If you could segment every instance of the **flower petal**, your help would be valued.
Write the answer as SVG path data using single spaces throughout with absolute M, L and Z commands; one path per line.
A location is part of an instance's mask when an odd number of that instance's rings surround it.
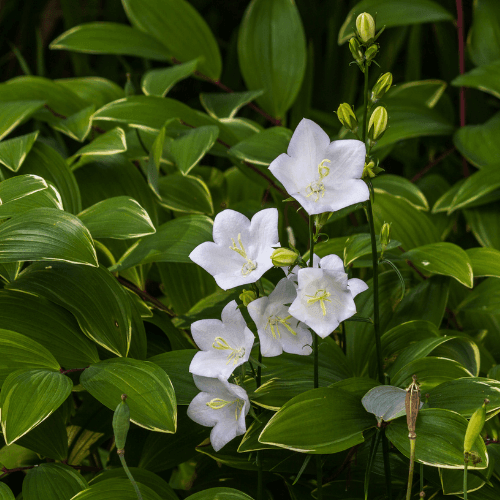
M 352 179 L 360 179 L 364 168 L 366 152 L 366 148 L 364 143 L 358 140 L 350 139 L 346 140 L 341 140 L 333 141 L 326 149 L 326 157 L 332 162 L 329 163 L 330 171 L 329 176 L 332 176 L 337 182 Z
M 336 182 L 328 177 L 324 178 L 325 190 L 325 196 L 318 201 L 318 205 L 326 207 L 326 211 L 337 211 L 352 205 L 366 201 L 369 199 L 369 191 L 368 187 L 364 181 L 359 179 L 353 179 L 340 182 Z
M 323 129 L 317 124 L 311 120 L 303 118 L 299 123 L 294 132 L 290 141 L 287 152 L 289 156 L 301 161 L 303 169 L 303 174 L 307 176 L 316 174 L 318 165 L 326 156 L 325 154 L 330 143 L 329 137 Z
M 242 214 L 236 211 L 229 209 L 227 209 L 217 214 L 214 220 L 213 237 L 215 244 L 229 247 L 232 243 L 232 237 L 236 242 L 238 234 L 248 236 L 250 228 L 250 220 Z
M 214 411 L 206 404 L 214 398 L 214 395 L 207 392 L 202 392 L 197 394 L 188 406 L 187 413 L 188 417 L 195 422 L 201 425 L 209 427 L 216 425 L 218 419 Z
M 342 259 L 338 256 L 334 254 L 330 254 L 330 255 L 323 257 L 320 262 L 320 267 L 323 269 L 329 270 L 334 272 L 338 272 L 345 273 L 344 266 Z
M 355 278 L 353 278 L 348 280 L 348 286 L 351 292 L 353 298 L 357 296 L 360 293 L 365 291 L 369 288 L 367 284 L 363 281 L 359 279 Z

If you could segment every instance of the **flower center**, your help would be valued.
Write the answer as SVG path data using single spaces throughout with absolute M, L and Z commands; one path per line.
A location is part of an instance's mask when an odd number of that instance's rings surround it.
M 288 317 L 282 318 L 278 316 L 269 316 L 268 321 L 266 325 L 265 330 L 269 327 L 272 335 L 274 339 L 281 338 L 281 333 L 279 329 L 279 325 L 284 326 L 292 335 L 297 335 L 295 331 L 291 327 L 288 321 L 292 316 L 290 314 Z
M 212 346 L 214 349 L 221 350 L 226 350 L 230 351 L 227 357 L 227 365 L 232 361 L 234 366 L 237 364 L 239 360 L 245 356 L 245 347 L 235 348 L 231 347 L 226 340 L 221 337 L 216 337 Z
M 244 401 L 240 399 L 236 399 L 232 401 L 227 401 L 220 398 L 215 398 L 205 404 L 212 409 L 217 410 L 223 409 L 225 407 L 234 404 L 236 405 L 235 410 L 235 419 L 238 420 L 238 413 L 242 410 L 244 405 Z
M 306 193 L 306 197 L 315 196 L 314 202 L 318 202 L 319 198 L 324 196 L 325 192 L 325 188 L 324 184 L 322 180 L 330 174 L 330 168 L 325 165 L 326 162 L 331 164 L 331 161 L 327 159 L 323 159 L 318 166 L 318 170 L 319 178 L 318 180 L 309 184 L 305 189 Z
M 326 314 L 326 309 L 325 302 L 330 302 L 332 301 L 328 298 L 332 295 L 324 289 L 318 289 L 314 295 L 315 296 L 307 295 L 305 296 L 310 297 L 307 301 L 307 304 L 310 305 L 317 303 L 315 302 L 320 302 L 321 309 L 324 317 Z
M 241 233 L 237 236 L 239 247 L 239 249 L 236 245 L 234 238 L 231 238 L 233 244 L 229 248 L 234 251 L 240 255 L 245 259 L 246 263 L 242 266 L 241 273 L 243 276 L 247 276 L 249 274 L 257 268 L 257 263 L 253 262 L 247 255 L 246 251 L 242 243 L 241 237 Z

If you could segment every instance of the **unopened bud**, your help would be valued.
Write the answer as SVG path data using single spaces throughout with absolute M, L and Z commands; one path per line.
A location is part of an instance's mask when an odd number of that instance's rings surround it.
M 127 80 L 124 89 L 125 95 L 126 97 L 131 96 L 135 94 L 135 88 L 131 80 L 131 76 L 130 73 L 128 73 L 126 74 Z
M 388 118 L 387 111 L 383 106 L 378 106 L 374 111 L 371 116 L 369 121 L 368 130 L 368 135 L 370 140 L 374 142 L 380 139 L 384 133 L 387 127 Z
M 243 289 L 242 293 L 239 296 L 239 298 L 242 302 L 245 307 L 246 307 L 252 302 L 257 299 L 257 296 L 255 292 L 251 290 L 247 290 Z
M 359 15 L 356 20 L 356 28 L 358 35 L 362 41 L 366 44 L 375 37 L 375 20 L 370 14 L 365 12 Z
M 380 243 L 383 251 L 384 250 L 386 249 L 390 241 L 390 232 L 392 223 L 390 223 L 384 222 L 380 232 Z
M 358 64 L 358 65 L 362 66 L 364 62 L 364 55 L 358 40 L 354 37 L 352 37 L 349 41 L 349 48 L 354 59 Z
M 371 101 L 374 103 L 381 99 L 390 88 L 392 86 L 393 78 L 392 73 L 388 72 L 380 76 L 372 90 L 371 97 Z
M 370 163 L 365 163 L 362 175 L 362 179 L 369 178 L 374 178 L 376 175 L 374 171 L 375 165 L 376 164 L 372 161 L 368 162 Z
M 464 453 L 466 454 L 470 453 L 473 446 L 476 440 L 479 436 L 483 428 L 486 418 L 486 406 L 489 402 L 489 400 L 485 399 L 482 406 L 476 410 L 470 419 L 467 428 L 464 440 Z
M 291 247 L 295 247 L 296 245 L 296 240 L 294 234 L 293 229 L 291 226 L 287 226 L 286 228 L 288 239 L 289 244 Z
M 279 267 L 290 267 L 295 265 L 299 257 L 299 253 L 293 250 L 286 248 L 279 248 L 274 250 L 271 256 L 271 259 L 274 266 Z
M 337 114 L 339 120 L 345 128 L 353 132 L 357 131 L 358 125 L 357 119 L 351 106 L 347 103 L 343 103 L 338 107 Z
M 379 49 L 377 44 L 373 44 L 369 46 L 365 53 L 365 60 L 369 62 L 373 60 L 378 52 Z
M 128 405 L 126 402 L 127 395 L 123 394 L 122 396 L 122 400 L 117 406 L 113 416 L 112 424 L 115 437 L 115 442 L 118 453 L 119 452 L 124 450 L 127 436 L 130 425 L 130 411 Z

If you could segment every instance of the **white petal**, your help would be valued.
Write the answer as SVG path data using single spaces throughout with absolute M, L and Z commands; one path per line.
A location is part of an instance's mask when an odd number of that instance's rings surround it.
M 248 312 L 250 316 L 255 323 L 258 329 L 264 327 L 267 321 L 264 317 L 264 313 L 266 308 L 269 301 L 269 297 L 260 297 L 250 303 L 247 307 Z
M 234 369 L 242 364 L 246 361 L 243 357 L 235 360 L 231 359 L 228 359 L 229 351 L 221 351 L 213 349 L 209 351 L 200 351 L 195 354 L 190 364 L 189 371 L 195 375 L 212 378 L 222 377 L 227 380 L 232 373 L 233 373 Z
M 323 269 L 329 270 L 331 271 L 345 273 L 343 261 L 340 257 L 334 254 L 330 254 L 330 255 L 323 257 L 320 262 L 320 267 Z
M 196 395 L 189 405 L 187 410 L 187 414 L 190 419 L 201 425 L 209 427 L 215 426 L 218 420 L 215 410 L 211 409 L 206 403 L 210 402 L 215 396 L 206 392 L 202 392 Z
M 368 289 L 368 285 L 363 281 L 359 279 L 355 278 L 351 278 L 353 279 L 348 280 L 348 286 L 351 292 L 353 298 L 360 293 Z
M 300 204 L 309 215 L 314 215 L 319 214 L 330 211 L 335 211 L 330 208 L 331 203 L 328 199 L 325 203 L 324 198 L 320 197 L 316 202 L 314 196 L 307 197 L 305 194 L 305 189 L 308 184 L 305 183 L 301 190 L 297 193 L 292 195 Z M 318 180 L 316 179 L 312 179 L 312 182 Z
M 279 355 L 283 353 L 283 348 L 281 342 L 277 339 L 273 338 L 271 333 L 268 328 L 266 331 L 262 329 L 257 331 L 259 336 L 261 353 L 263 357 L 274 357 Z
M 246 323 L 241 312 L 238 308 L 236 300 L 231 300 L 223 309 L 221 315 L 222 322 L 226 328 L 229 328 L 238 330 L 238 329 L 242 331 L 246 326 Z
M 272 302 L 277 302 L 281 304 L 285 304 L 290 303 L 294 300 L 297 295 L 296 289 L 293 283 L 288 278 L 284 278 L 279 281 L 274 289 L 269 296 L 269 300 Z
M 311 354 L 312 350 L 312 337 L 311 332 L 300 323 L 295 329 L 296 335 L 294 336 L 290 334 L 286 335 L 282 335 L 281 343 L 285 352 L 293 354 L 302 355 L 307 355 Z
M 265 209 L 258 212 L 252 217 L 250 228 L 250 235 L 252 239 L 252 244 L 255 245 L 255 241 L 260 242 L 256 245 L 262 248 L 268 246 L 275 246 L 279 245 L 278 224 L 278 210 L 275 208 L 268 208 L 270 209 Z
M 247 235 L 250 228 L 250 220 L 242 214 L 233 210 L 227 209 L 218 214 L 214 219 L 213 234 L 213 238 L 215 243 L 222 246 L 231 246 L 231 238 L 237 239 L 239 233 Z
M 211 349 L 215 338 L 223 331 L 223 324 L 220 320 L 212 319 L 208 319 L 204 320 L 195 321 L 191 326 L 191 332 L 193 339 L 199 348 L 204 351 Z
M 284 187 L 287 192 L 292 196 L 299 192 L 302 183 L 299 174 L 298 160 L 289 157 L 286 153 L 280 155 L 270 164 L 269 169 L 276 179 L 278 179 Z
M 369 191 L 368 187 L 364 181 L 359 179 L 353 179 L 341 182 L 337 182 L 329 176 L 324 179 L 325 191 L 325 196 L 319 200 L 327 207 L 327 211 L 337 211 L 357 203 L 363 202 L 369 200 Z
M 332 161 L 328 165 L 330 168 L 330 173 L 328 177 L 331 176 L 337 181 L 351 179 L 360 179 L 362 175 L 365 162 L 366 151 L 365 144 L 358 140 L 337 140 L 328 145 L 326 149 L 326 157 Z
M 197 388 L 201 391 L 219 395 L 221 394 L 221 391 L 226 391 L 225 386 L 220 382 L 218 378 L 211 378 L 197 375 L 193 375 L 193 380 Z
M 223 420 L 225 421 L 219 421 L 212 430 L 210 436 L 210 441 L 212 446 L 216 452 L 222 448 L 229 442 L 237 436 L 243 434 L 245 431 L 238 433 L 238 423 L 236 419 L 233 419 L 233 421 Z M 220 409 L 215 411 L 221 411 Z

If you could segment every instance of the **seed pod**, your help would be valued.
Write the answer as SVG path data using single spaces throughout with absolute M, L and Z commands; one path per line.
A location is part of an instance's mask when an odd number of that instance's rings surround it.
M 489 402 L 489 400 L 485 399 L 482 406 L 475 411 L 471 417 L 468 424 L 464 440 L 464 453 L 469 454 L 477 438 L 480 434 L 483 428 L 485 422 L 486 412 L 486 406 Z
M 387 110 L 382 106 L 378 106 L 374 111 L 371 116 L 369 121 L 368 130 L 368 135 L 370 140 L 374 142 L 380 139 L 383 135 L 387 127 L 388 117 Z
M 337 115 L 339 120 L 345 128 L 351 131 L 355 132 L 358 128 L 358 124 L 356 116 L 351 106 L 351 105 L 344 103 L 339 105 L 337 112 Z
M 371 97 L 371 101 L 374 103 L 381 99 L 390 88 L 392 86 L 393 78 L 392 73 L 388 72 L 379 77 L 377 81 L 372 90 Z
M 366 44 L 375 37 L 375 21 L 373 17 L 368 13 L 364 12 L 357 17 L 356 22 L 356 28 L 358 35 L 362 41 Z
M 112 424 L 115 437 L 115 441 L 118 453 L 119 452 L 124 450 L 127 436 L 130 425 L 130 411 L 126 401 L 125 401 L 127 397 L 124 393 L 122 396 L 122 401 L 118 405 L 114 413 Z

